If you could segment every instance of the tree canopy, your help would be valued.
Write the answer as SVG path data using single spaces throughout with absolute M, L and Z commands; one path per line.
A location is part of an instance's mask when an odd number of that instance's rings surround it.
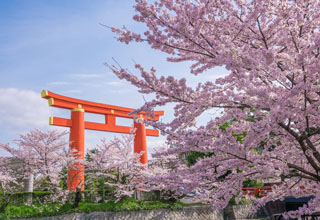
M 143 33 L 136 33 L 130 30 L 113 27 L 113 31 L 119 35 L 118 40 L 125 43 L 135 42 L 146 42 L 154 49 L 168 54 L 167 60 L 171 62 L 191 61 L 190 73 L 196 75 L 204 74 L 219 66 L 225 67 L 230 73 L 226 76 L 213 81 L 203 81 L 194 89 L 186 84 L 186 79 L 160 76 L 154 68 L 146 71 L 140 63 L 135 66 L 141 77 L 135 75 L 123 68 L 114 66 L 109 66 L 117 76 L 130 82 L 138 88 L 141 93 L 155 94 L 155 99 L 146 102 L 139 110 L 149 111 L 169 103 L 175 103 L 174 112 L 175 117 L 170 123 L 150 123 L 167 135 L 167 141 L 171 144 L 182 147 L 168 150 L 162 154 L 171 154 L 192 151 L 215 154 L 209 157 L 200 158 L 193 166 L 181 168 L 168 175 L 178 175 L 185 179 L 184 188 L 197 190 L 202 187 L 202 197 L 213 204 L 217 208 L 225 207 L 234 194 L 240 199 L 242 195 L 241 189 L 246 178 L 265 181 L 271 178 L 284 177 L 282 182 L 273 188 L 273 192 L 262 198 L 255 199 L 256 204 L 262 205 L 271 200 L 282 199 L 288 196 L 300 197 L 305 196 L 315 196 L 308 204 L 308 208 L 303 207 L 296 211 L 290 211 L 284 215 L 294 217 L 312 212 L 320 205 L 320 148 L 319 144 L 320 124 L 319 50 L 320 42 L 319 24 L 320 18 L 320 2 L 315 0 L 306 1 L 302 0 L 217 0 L 158 0 L 149 2 L 145 0 L 136 0 L 134 20 L 145 24 L 147 30 Z M 221 116 L 212 119 L 205 125 L 194 129 L 197 118 L 209 109 L 218 109 L 222 111 Z M 223 123 L 234 120 L 225 130 L 219 128 Z M 233 171 L 223 179 L 218 178 L 229 170 Z M 241 142 L 237 136 L 245 134 Z M 254 150 L 263 144 L 258 153 Z M 305 186 L 304 191 L 299 186 Z

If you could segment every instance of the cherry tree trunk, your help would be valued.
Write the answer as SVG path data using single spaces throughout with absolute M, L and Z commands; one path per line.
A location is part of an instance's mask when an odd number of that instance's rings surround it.
M 26 204 L 31 204 L 32 202 L 32 195 L 33 189 L 34 179 L 34 175 L 32 174 L 30 174 L 28 178 L 25 180 L 24 187 L 24 192 L 25 192 L 29 193 L 25 195 L 25 200 Z

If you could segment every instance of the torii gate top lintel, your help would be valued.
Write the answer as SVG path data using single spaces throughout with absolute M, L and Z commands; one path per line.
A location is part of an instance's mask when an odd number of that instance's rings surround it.
M 71 110 L 81 108 L 85 112 L 105 115 L 105 123 L 85 122 L 85 129 L 105 131 L 121 133 L 130 133 L 131 128 L 129 127 L 116 125 L 116 117 L 129 118 L 133 119 L 135 115 L 129 115 L 130 112 L 134 111 L 134 109 L 130 108 L 116 106 L 93 102 L 72 98 L 56 94 L 46 90 L 41 91 L 41 97 L 47 99 L 49 106 L 67 109 Z M 50 117 L 49 124 L 58 126 L 71 127 L 71 121 L 67 119 L 55 117 Z M 139 112 L 139 118 L 143 118 L 147 120 L 153 120 L 157 121 L 160 120 L 160 116 L 164 115 L 164 111 L 154 111 L 153 113 L 154 117 L 149 116 L 144 112 Z M 146 136 L 159 136 L 159 131 L 152 129 L 146 129 Z
M 85 112 L 99 114 L 111 114 L 120 117 L 130 118 L 134 118 L 134 116 L 132 115 L 127 115 L 131 112 L 135 110 L 136 109 L 129 108 L 110 105 L 82 100 L 68 97 L 56 94 L 51 92 L 47 90 L 42 90 L 41 94 L 42 98 L 48 99 L 48 102 L 49 106 L 68 109 L 73 109 L 78 108 L 79 103 L 85 111 Z M 154 116 L 153 120 L 159 120 L 160 116 L 164 115 L 164 111 L 154 111 Z M 139 117 L 143 116 L 143 118 L 147 119 L 151 119 L 151 117 L 147 116 L 147 113 L 143 112 L 141 112 Z

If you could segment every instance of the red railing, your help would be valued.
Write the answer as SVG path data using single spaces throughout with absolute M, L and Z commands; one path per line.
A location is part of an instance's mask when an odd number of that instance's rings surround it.
M 257 196 L 257 195 L 261 197 L 262 197 L 266 196 L 268 192 L 272 192 L 272 187 L 270 186 L 266 186 L 262 187 L 256 187 L 258 188 L 252 187 L 248 187 L 242 188 L 243 193 L 248 195 L 251 196 Z M 309 191 L 312 189 L 305 189 L 305 187 L 304 186 L 300 186 L 300 189 L 303 190 Z
M 272 187 L 270 186 L 266 186 L 262 187 L 256 187 L 258 188 L 250 187 L 242 188 L 244 194 L 246 194 L 250 196 L 254 195 L 255 196 L 259 195 L 258 196 L 262 197 L 266 196 L 268 192 L 272 192 Z

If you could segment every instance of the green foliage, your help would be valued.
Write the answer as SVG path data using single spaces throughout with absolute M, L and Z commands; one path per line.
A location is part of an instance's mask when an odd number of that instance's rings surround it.
M 228 206 L 243 205 L 248 205 L 252 203 L 253 202 L 245 198 L 243 198 L 238 202 L 240 203 L 236 203 L 235 199 L 236 197 L 236 195 L 234 195 L 230 200 L 228 204 Z
M 187 164 L 189 167 L 195 164 L 198 159 L 201 158 L 210 157 L 214 154 L 212 153 L 205 153 L 194 151 L 190 151 L 187 156 L 186 158 L 187 162 Z
M 86 189 L 89 189 L 81 192 L 83 192 L 85 201 L 90 201 L 94 200 L 91 198 L 96 198 L 98 194 L 99 195 L 101 199 L 101 202 L 104 202 L 105 200 L 109 200 L 114 197 L 115 189 L 115 187 L 113 187 L 107 184 L 108 183 L 113 183 L 114 181 L 110 178 L 99 176 L 100 177 L 96 177 L 85 180 L 87 181 L 86 185 Z
M 19 206 L 11 205 L 7 206 L 4 212 L 0 213 L 0 219 L 23 218 L 52 216 L 70 213 L 79 212 L 107 211 L 130 211 L 149 210 L 163 208 L 176 210 L 188 205 L 181 202 L 170 202 L 148 201 L 139 201 L 132 198 L 128 199 L 124 199 L 117 203 L 112 201 L 105 203 L 80 202 L 78 208 L 73 209 L 71 203 L 66 204 L 54 203 L 42 204 L 38 203 L 27 206 L 23 205 Z
M 124 210 L 130 211 L 147 210 L 163 208 L 172 209 L 174 210 L 183 208 L 185 205 L 185 204 L 181 202 L 177 202 L 163 201 L 162 202 L 158 201 L 140 201 L 130 198 L 132 199 L 127 199 L 122 201 L 113 207 L 112 211 L 126 211 Z
M 243 183 L 243 187 L 249 187 L 260 188 L 264 186 L 264 183 L 260 181 L 259 180 L 246 178 L 244 182 Z M 234 195 L 230 200 L 228 204 L 228 206 L 241 205 L 247 205 L 252 203 L 252 201 L 245 198 L 240 198 L 242 199 L 238 202 L 240 203 L 236 203 L 235 199 L 237 195 Z
M 77 211 L 84 212 L 101 211 L 110 210 L 112 207 L 112 203 L 96 203 L 84 202 L 80 202 L 78 207 L 77 210 Z
M 85 188 L 89 190 L 86 192 L 84 197 L 86 202 L 94 200 L 91 198 L 95 198 L 99 195 L 101 199 L 102 200 L 99 201 L 103 203 L 105 200 L 109 200 L 112 197 L 114 197 L 115 189 L 115 187 L 111 187 L 108 183 L 116 183 L 117 180 L 114 179 L 110 177 L 107 177 L 103 175 L 96 175 L 96 173 L 100 170 L 90 170 L 85 172 Z M 91 162 L 92 160 L 90 154 L 86 154 L 85 159 L 86 161 Z M 90 150 L 91 153 L 95 154 L 99 153 L 99 150 L 95 148 L 95 149 Z M 116 176 L 119 176 L 117 170 L 115 170 L 110 172 L 110 174 L 112 174 Z M 124 177 L 118 182 L 124 182 L 126 181 L 126 177 Z
M 90 190 L 84 190 L 81 192 L 83 197 L 82 201 L 87 202 L 91 202 L 93 199 L 93 197 L 96 197 L 96 193 Z
M 26 217 L 24 218 L 33 217 L 37 217 L 50 216 L 58 214 L 60 214 L 59 210 L 62 205 L 58 203 L 51 203 L 47 204 L 33 204 L 30 206 L 16 206 L 10 205 L 6 207 L 5 212 L 6 213 L 1 213 L 3 217 L 12 218 L 19 218 Z
M 0 213 L 4 211 L 8 204 L 9 205 L 10 203 L 10 196 L 8 199 L 8 197 L 6 198 L 2 193 L 0 196 Z
M 259 180 L 246 178 L 244 182 L 243 183 L 243 187 L 252 187 L 256 188 L 260 187 L 259 188 L 264 186 L 264 183 L 260 181 Z
M 237 134 L 233 133 L 232 136 L 236 138 L 238 142 L 243 143 L 244 140 L 246 136 L 246 132 L 242 132 L 241 134 Z M 227 128 L 235 121 L 237 120 L 229 120 L 231 121 L 226 122 L 218 127 L 220 128 L 219 129 L 223 130 L 221 131 L 226 131 Z
M 44 202 L 47 196 L 51 194 L 51 192 L 45 191 L 37 191 L 33 192 L 18 192 L 10 193 L 10 195 L 4 195 L 0 193 L 0 212 L 3 211 L 1 208 L 6 201 L 3 197 L 3 196 L 7 196 L 5 197 L 10 198 L 9 200 L 9 204 L 14 205 L 22 205 L 27 201 L 28 195 L 32 194 L 32 197 L 33 201 L 38 202 Z
M 233 132 L 232 136 L 236 138 L 239 143 L 240 141 L 241 145 L 243 143 L 246 136 L 246 132 L 242 132 L 242 134 L 234 134 Z
M 186 205 L 181 202 L 176 202 L 174 203 L 169 204 L 169 208 L 173 210 L 184 209 L 182 208 Z
M 4 213 L 0 213 L 0 220 L 9 220 L 10 218 Z
M 67 177 L 68 169 L 67 167 L 63 167 L 59 175 L 60 175 L 60 179 L 59 186 L 62 188 L 60 189 L 66 190 L 67 188 Z
M 153 190 L 151 191 L 146 192 L 142 191 L 141 194 L 142 192 L 142 197 L 144 201 L 159 201 L 161 198 L 161 191 L 159 190 Z
M 85 156 L 85 160 L 88 162 L 92 162 L 92 159 L 89 154 L 86 154 Z M 95 149 L 91 149 L 90 152 L 94 154 L 100 153 L 99 152 L 97 148 L 93 148 Z
M 65 204 L 64 204 L 60 207 L 58 212 L 56 213 L 58 214 L 62 214 L 63 212 L 63 214 L 75 212 L 74 211 L 72 207 L 72 204 L 71 203 L 67 203 Z
M 218 127 L 220 128 L 220 129 L 224 131 L 226 131 L 227 128 L 231 125 L 233 121 L 229 121 L 231 122 L 226 122 Z

